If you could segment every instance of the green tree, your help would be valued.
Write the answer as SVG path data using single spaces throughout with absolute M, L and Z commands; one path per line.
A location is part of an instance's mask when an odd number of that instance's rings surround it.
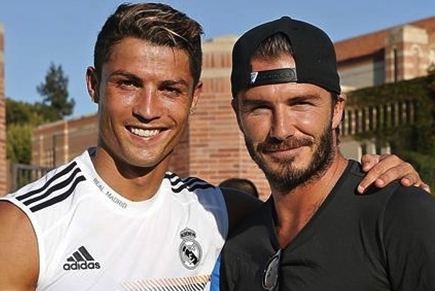
M 435 66 L 432 70 L 428 70 L 428 76 L 402 81 L 392 84 L 386 84 L 375 87 L 360 89 L 349 93 L 348 100 L 348 104 L 359 106 L 376 106 L 379 104 L 389 104 L 391 100 L 398 101 L 412 101 L 416 103 L 415 112 L 415 122 L 411 124 L 403 124 L 396 128 L 380 127 L 372 132 L 363 133 L 356 136 L 358 138 L 365 139 L 375 137 L 379 144 L 389 143 L 393 152 L 411 163 L 418 171 L 426 183 L 430 184 L 431 188 L 435 189 Z
M 29 103 L 21 101 L 17 101 L 6 97 L 6 125 L 19 124 L 31 124 L 35 126 L 39 125 L 46 121 L 52 121 L 48 116 L 44 116 L 42 109 L 40 109 L 34 104 Z
M 7 126 L 7 144 L 6 146 L 8 159 L 13 163 L 17 163 L 30 164 L 31 160 L 31 139 L 33 126 L 29 123 L 25 124 L 11 124 Z
M 61 66 L 55 66 L 52 62 L 45 78 L 45 82 L 41 83 L 37 88 L 38 93 L 43 97 L 43 102 L 29 103 L 21 101 L 16 101 L 9 98 L 6 99 L 7 149 L 7 157 L 13 163 L 20 163 L 29 164 L 31 161 L 32 132 L 33 128 L 44 123 L 58 120 L 72 113 L 75 103 L 73 99 L 69 100 L 67 87 L 69 79 L 65 76 Z
M 37 91 L 43 98 L 42 104 L 46 106 L 51 109 L 50 111 L 59 119 L 72 114 L 75 104 L 75 100 L 69 97 L 68 88 L 68 77 L 64 75 L 61 65 L 57 66 L 53 63 L 51 63 L 45 78 L 44 82 L 37 86 Z

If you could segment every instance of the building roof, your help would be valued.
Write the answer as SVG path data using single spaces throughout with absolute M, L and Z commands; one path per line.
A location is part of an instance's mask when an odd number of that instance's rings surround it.
M 371 55 L 378 52 L 384 48 L 385 44 L 385 40 L 389 32 L 392 27 L 366 34 L 340 41 L 334 43 L 337 55 L 337 61 L 340 62 L 364 56 Z M 430 33 L 435 31 L 435 16 L 434 16 L 404 24 L 397 26 L 408 25 L 412 25 L 426 29 Z

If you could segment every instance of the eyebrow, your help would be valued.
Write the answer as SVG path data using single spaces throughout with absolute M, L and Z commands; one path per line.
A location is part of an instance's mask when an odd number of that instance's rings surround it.
M 180 85 L 185 87 L 189 87 L 189 85 L 187 81 L 183 79 L 180 79 L 176 80 L 168 80 L 162 81 L 160 85 L 163 86 L 169 86 Z
M 290 98 L 291 102 L 305 101 L 308 100 L 317 100 L 321 99 L 321 96 L 317 95 L 310 94 L 306 95 L 303 95 Z
M 320 100 L 321 96 L 313 94 L 306 94 L 308 95 L 303 95 L 292 97 L 287 98 L 287 102 L 295 103 L 297 102 L 311 100 Z M 266 105 L 271 103 L 271 101 L 259 98 L 255 98 L 251 99 L 242 99 L 241 101 L 241 105 L 246 106 L 251 106 Z
M 143 83 L 142 82 L 141 78 L 140 78 L 136 75 L 123 70 L 118 70 L 113 72 L 112 72 L 109 77 L 110 78 L 119 76 L 124 77 L 130 80 L 132 80 L 139 83 Z
M 122 70 L 118 70 L 111 73 L 110 76 L 111 77 L 121 76 L 141 83 L 143 82 L 141 78 L 136 75 L 126 71 Z M 189 87 L 189 83 L 185 80 L 183 79 L 179 79 L 177 80 L 166 80 L 162 81 L 160 85 L 167 86 L 181 85 L 187 87 Z
M 247 99 L 243 99 L 240 101 L 240 105 L 245 106 L 254 106 L 265 105 L 270 104 L 270 101 L 266 100 L 256 99 L 251 99 L 245 100 Z

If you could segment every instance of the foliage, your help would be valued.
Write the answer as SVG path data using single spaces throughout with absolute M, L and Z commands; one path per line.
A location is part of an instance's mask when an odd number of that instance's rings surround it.
M 42 104 L 50 108 L 54 111 L 49 114 L 57 114 L 57 119 L 61 119 L 72 114 L 75 104 L 74 99 L 69 99 L 68 86 L 68 77 L 65 76 L 62 67 L 51 63 L 48 71 L 45 77 L 45 81 L 38 86 L 37 87 L 37 91 L 43 98 Z
M 362 134 L 356 137 L 362 139 L 375 137 L 377 141 L 381 144 L 389 143 L 393 152 L 406 160 L 411 162 L 421 175 L 424 181 L 430 184 L 432 189 L 435 189 L 435 85 L 435 70 L 430 72 L 428 76 L 400 82 L 392 84 L 386 84 L 375 87 L 362 89 L 351 92 L 348 98 L 348 105 L 353 106 L 372 106 L 389 103 L 393 99 L 396 101 L 413 100 L 417 102 L 415 112 L 416 122 L 412 124 L 403 125 L 398 128 L 380 128 L 372 132 Z
M 32 125 L 28 123 L 22 124 L 11 124 L 7 126 L 7 143 L 6 147 L 8 159 L 13 163 L 17 163 L 30 164 L 31 158 L 31 147 Z
M 72 113 L 75 103 L 73 99 L 68 100 L 68 79 L 64 74 L 61 66 L 56 66 L 52 63 L 45 77 L 45 82 L 40 84 L 37 88 L 38 93 L 44 97 L 43 102 L 29 103 L 20 101 L 16 101 L 9 98 L 6 99 L 6 114 L 7 136 L 7 158 L 14 163 L 20 163 L 29 164 L 31 161 L 32 132 L 33 128 L 42 124 L 58 120 Z
M 430 184 L 433 193 L 435 185 L 434 180 L 435 182 L 435 155 L 425 154 L 413 151 L 401 151 L 401 155 L 404 159 L 413 164 L 416 169 L 420 174 L 424 181 Z
M 44 123 L 54 121 L 58 119 L 57 114 L 50 108 L 41 103 L 37 103 L 33 104 L 21 101 L 17 101 L 6 97 L 6 125 L 15 124 L 30 124 L 34 126 L 37 126 Z

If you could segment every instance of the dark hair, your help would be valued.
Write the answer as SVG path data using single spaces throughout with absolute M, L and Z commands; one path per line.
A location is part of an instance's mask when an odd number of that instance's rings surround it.
M 165 46 L 185 50 L 189 57 L 191 74 L 194 80 L 194 85 L 198 83 L 201 73 L 202 59 L 201 40 L 202 28 L 200 24 L 183 13 L 175 9 L 168 5 L 157 3 L 143 3 L 139 4 L 121 4 L 114 13 L 106 21 L 98 35 L 94 51 L 94 64 L 98 78 L 100 77 L 103 63 L 107 61 L 110 56 L 112 46 L 127 37 L 135 37 L 149 42 L 154 45 Z
M 281 33 L 277 33 L 267 38 L 259 44 L 256 51 L 252 54 L 251 60 L 255 58 L 276 58 L 283 54 L 289 54 L 293 57 L 293 50 L 291 46 L 290 42 L 288 38 L 285 34 Z
M 219 184 L 219 187 L 225 188 L 229 188 L 234 189 L 247 194 L 251 195 L 256 198 L 259 198 L 259 194 L 255 185 L 253 182 L 247 179 L 239 178 L 230 178 L 223 181 Z

